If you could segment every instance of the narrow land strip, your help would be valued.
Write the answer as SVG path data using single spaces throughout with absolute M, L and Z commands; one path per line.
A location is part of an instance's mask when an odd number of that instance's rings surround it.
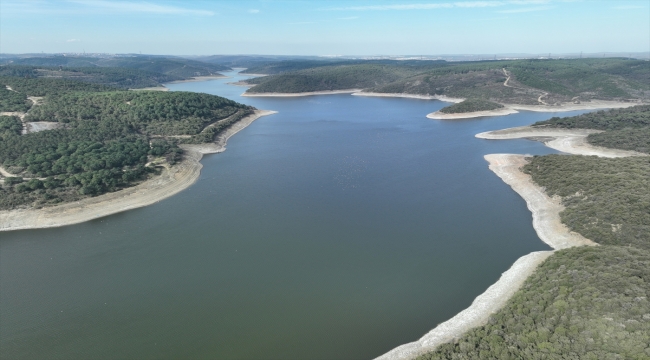
M 589 134 L 598 133 L 603 132 L 598 130 L 581 129 L 540 128 L 536 127 L 524 126 L 480 133 L 474 136 L 483 139 L 500 140 L 526 138 L 534 140 L 538 139 L 542 139 L 545 145 L 556 150 L 575 155 L 593 155 L 610 158 L 632 156 L 648 156 L 645 154 L 631 151 L 594 146 L 588 143 L 586 139 Z
M 344 89 L 342 90 L 320 91 L 309 92 L 289 93 L 271 93 L 273 92 L 265 93 L 253 93 L 246 92 L 240 95 L 242 96 L 247 97 L 299 97 L 306 96 L 323 95 L 342 94 L 346 94 L 353 93 L 361 91 L 361 89 Z
M 253 114 L 239 121 L 226 130 L 216 139 L 215 143 L 200 145 L 185 145 L 185 152 L 183 161 L 169 168 L 165 168 L 162 174 L 133 187 L 95 197 L 88 198 L 72 203 L 39 209 L 24 209 L 5 211 L 0 211 L 0 231 L 56 227 L 79 223 L 152 204 L 176 194 L 192 185 L 198 179 L 202 166 L 200 162 L 203 154 L 223 152 L 228 139 L 260 117 L 277 113 L 273 111 L 258 110 Z

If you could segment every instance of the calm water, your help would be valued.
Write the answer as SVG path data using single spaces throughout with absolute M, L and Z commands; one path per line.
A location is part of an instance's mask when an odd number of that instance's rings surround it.
M 475 139 L 474 134 L 487 130 L 525 125 L 551 116 L 538 113 L 522 113 L 505 117 L 450 122 L 427 120 L 424 115 L 445 105 L 438 101 L 368 98 L 345 95 L 276 99 L 238 97 L 246 89 L 224 84 L 235 79 L 169 85 L 174 90 L 205 92 L 220 95 L 264 109 L 279 110 L 279 114 L 262 118 L 230 140 L 226 153 L 206 156 L 200 181 L 180 194 L 156 204 L 78 225 L 54 229 L 0 233 L 0 357 L 14 359 L 141 358 L 302 359 L 359 359 L 375 357 L 400 344 L 413 340 L 468 306 L 519 257 L 532 251 L 549 249 L 536 237 L 525 202 L 488 169 L 483 154 L 505 152 L 543 154 L 551 151 L 538 143 L 524 140 L 490 141 Z

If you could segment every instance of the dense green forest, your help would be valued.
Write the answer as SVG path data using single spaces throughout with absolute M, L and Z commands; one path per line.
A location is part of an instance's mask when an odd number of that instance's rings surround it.
M 587 141 L 593 145 L 626 150 L 630 150 L 650 154 L 650 105 L 640 105 L 632 107 L 621 109 L 604 110 L 566 118 L 554 117 L 545 121 L 538 122 L 532 125 L 536 127 L 573 128 L 603 130 L 604 132 L 595 134 L 591 134 L 587 137 Z
M 613 245 L 630 246 L 650 250 L 650 157 L 604 158 L 592 156 L 557 155 L 534 156 L 524 168 L 524 171 L 532 176 L 533 181 L 544 187 L 550 196 L 559 195 L 566 209 L 561 213 L 562 222 L 571 229 L 598 243 Z
M 550 104 L 574 101 L 587 101 L 591 99 L 607 99 L 650 98 L 650 63 L 646 61 L 614 58 L 604 59 L 539 60 L 485 61 L 469 62 L 418 62 L 387 62 L 383 63 L 369 62 L 335 65 L 320 63 L 309 68 L 310 62 L 291 62 L 272 64 L 246 70 L 251 72 L 272 73 L 276 71 L 280 74 L 249 80 L 250 84 L 258 84 L 247 91 L 251 92 L 281 92 L 288 93 L 359 88 L 369 92 L 418 94 L 423 95 L 445 95 L 454 97 L 483 99 L 501 103 L 538 104 L 538 97 L 546 92 L 545 101 Z M 510 76 L 509 86 L 503 86 L 507 76 Z
M 0 82 L 0 112 L 25 112 L 32 106 L 32 102 L 28 100 L 26 94 L 7 89 L 5 82 Z
M 199 143 L 212 141 L 220 131 L 252 112 L 253 108 L 213 95 L 184 92 L 128 91 L 98 91 L 106 88 L 84 83 L 73 84 L 72 88 L 78 90 L 58 91 L 64 83 L 70 85 L 70 80 L 36 78 L 12 80 L 26 82 L 20 89 L 40 91 L 46 96 L 41 105 L 34 106 L 26 115 L 25 121 L 46 121 L 63 123 L 62 128 L 21 135 L 22 124 L 16 116 L 0 116 L 0 164 L 9 172 L 17 176 L 6 178 L 0 192 L 0 209 L 12 209 L 24 206 L 44 206 L 109 192 L 133 185 L 157 171 L 155 166 L 145 166 L 154 160 L 172 165 L 181 159 L 182 151 L 178 146 L 179 142 Z
M 219 71 L 231 70 L 228 66 L 203 62 L 184 58 L 159 56 L 140 55 L 107 57 L 87 57 L 54 55 L 56 56 L 34 57 L 18 58 L 10 59 L 7 63 L 15 65 L 27 65 L 41 67 L 70 67 L 74 68 L 85 67 L 106 67 L 129 68 L 184 78 L 188 78 L 198 76 L 219 75 Z
M 650 358 L 650 267 L 650 252 L 634 248 L 603 246 L 599 247 L 583 247 L 560 250 L 547 259 L 508 302 L 506 306 L 491 316 L 487 325 L 472 329 L 455 342 L 441 345 L 435 351 L 416 358 L 420 360 L 449 359 L 580 359 L 600 360 L 605 359 L 646 359 Z
M 439 111 L 446 114 L 462 113 L 466 113 L 473 112 L 494 110 L 499 109 L 504 107 L 503 105 L 485 100 L 479 99 L 468 99 L 461 102 L 443 108 Z

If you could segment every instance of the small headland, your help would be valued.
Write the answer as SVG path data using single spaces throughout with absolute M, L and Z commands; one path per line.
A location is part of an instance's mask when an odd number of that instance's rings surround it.
M 132 187 L 94 197 L 84 198 L 79 201 L 56 206 L 46 207 L 39 209 L 21 209 L 0 211 L 0 231 L 57 227 L 79 223 L 121 212 L 153 204 L 159 201 L 172 196 L 191 186 L 198 179 L 202 167 L 200 160 L 204 154 L 224 152 L 229 138 L 249 125 L 258 118 L 276 113 L 275 111 L 257 110 L 252 114 L 243 118 L 218 135 L 213 143 L 180 145 L 184 152 L 182 161 L 172 166 L 165 166 L 161 174 Z

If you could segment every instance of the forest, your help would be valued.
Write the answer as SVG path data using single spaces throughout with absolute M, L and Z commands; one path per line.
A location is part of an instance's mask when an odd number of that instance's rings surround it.
M 0 116 L 0 165 L 15 177 L 6 177 L 0 192 L 0 209 L 5 210 L 29 206 L 40 207 L 97 195 L 134 185 L 160 170 L 155 165 L 172 164 L 182 159 L 182 151 L 177 145 L 182 142 L 200 143 L 212 141 L 222 130 L 252 112 L 254 108 L 220 97 L 206 94 L 186 92 L 130 91 L 103 91 L 105 87 L 70 80 L 37 78 L 31 79 L 8 79 L 18 89 L 39 91 L 45 97 L 42 104 L 33 106 L 25 117 L 25 121 L 45 121 L 62 123 L 62 128 L 21 135 L 22 123 L 16 116 Z M 62 84 L 70 85 L 74 90 L 60 91 Z
M 546 100 L 549 104 L 596 99 L 616 100 L 627 99 L 650 99 L 650 63 L 646 61 L 615 58 L 601 59 L 514 60 L 461 62 L 430 61 L 408 62 L 389 61 L 381 62 L 366 61 L 358 63 L 328 64 L 324 62 L 313 66 L 308 62 L 288 62 L 261 66 L 247 71 L 274 75 L 248 80 L 250 84 L 256 85 L 247 91 L 252 93 L 271 92 L 289 93 L 357 88 L 368 92 L 417 94 L 422 95 L 446 95 L 451 97 L 474 98 L 498 102 L 537 105 L 540 94 L 547 93 Z M 509 75 L 509 86 L 503 85 Z
M 443 108 L 439 111 L 446 114 L 463 113 L 468 113 L 473 112 L 494 110 L 499 109 L 504 107 L 503 105 L 485 100 L 479 99 L 467 99 L 463 101 Z

